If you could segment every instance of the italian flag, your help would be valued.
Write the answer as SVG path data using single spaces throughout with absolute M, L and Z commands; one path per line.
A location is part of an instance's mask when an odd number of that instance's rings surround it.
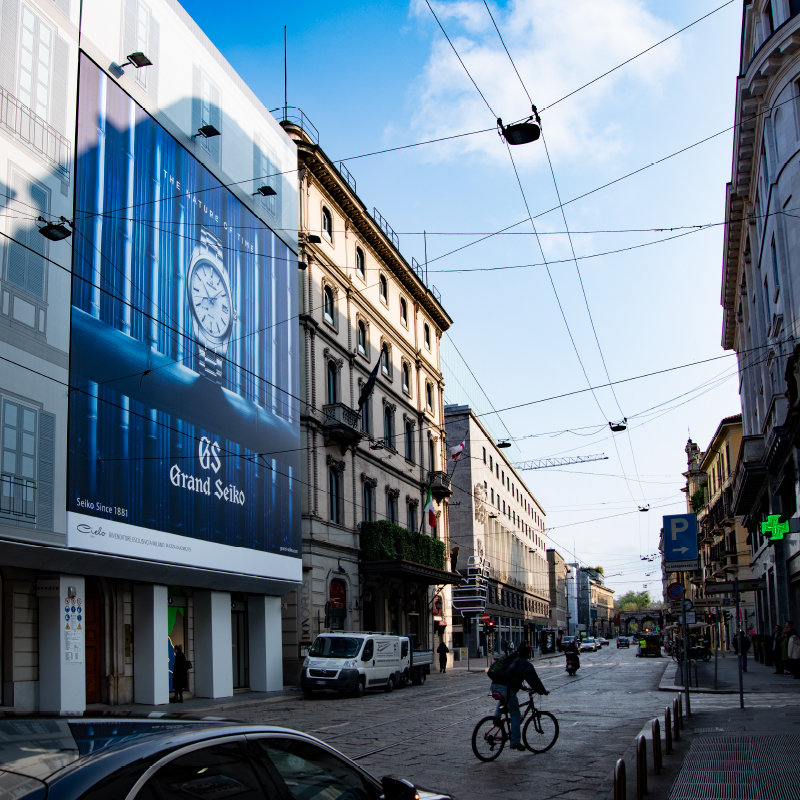
M 432 528 L 436 528 L 436 515 L 437 509 L 434 500 L 433 500 L 431 488 L 428 488 L 427 501 L 424 510 L 428 515 L 428 523 Z
M 450 448 L 450 453 L 452 461 L 456 462 L 465 449 L 465 439 L 462 443 L 454 447 Z

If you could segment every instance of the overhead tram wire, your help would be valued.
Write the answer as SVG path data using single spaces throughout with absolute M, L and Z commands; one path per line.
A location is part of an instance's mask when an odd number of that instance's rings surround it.
M 552 161 L 547 144 L 544 128 L 541 123 L 536 107 L 505 42 L 486 0 L 484 0 L 485 7 L 513 69 L 531 105 L 532 110 L 539 124 L 541 136 L 564 225 L 590 323 L 606 377 L 611 382 L 610 376 L 589 303 L 577 258 L 572 237 L 566 217 Z M 629 444 L 636 474 L 639 476 L 629 428 L 626 426 Z M 612 384 L 610 388 L 618 409 L 624 420 L 627 416 L 622 409 L 614 388 Z M 615 437 L 611 437 L 622 472 L 626 474 L 624 468 Z M 639 488 L 644 500 L 644 494 L 640 483 Z M 633 494 L 628 484 L 629 491 L 633 500 Z

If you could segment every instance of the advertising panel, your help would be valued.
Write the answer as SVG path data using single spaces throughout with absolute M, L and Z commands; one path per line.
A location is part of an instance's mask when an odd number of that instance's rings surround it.
M 71 330 L 68 508 L 69 547 L 290 580 L 300 580 L 300 452 L 297 345 L 297 261 L 295 255 L 244 205 L 86 56 L 80 66 Z

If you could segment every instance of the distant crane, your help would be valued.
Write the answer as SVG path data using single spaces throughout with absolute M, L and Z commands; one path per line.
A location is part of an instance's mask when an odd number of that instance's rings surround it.
M 532 470 L 590 462 L 609 459 L 603 454 L 595 454 L 593 455 L 581 456 L 562 458 L 551 458 L 519 462 L 512 465 L 516 470 Z

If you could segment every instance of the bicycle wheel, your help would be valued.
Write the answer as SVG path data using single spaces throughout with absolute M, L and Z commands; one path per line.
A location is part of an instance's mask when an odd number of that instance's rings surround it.
M 526 747 L 534 753 L 545 753 L 555 744 L 559 734 L 559 727 L 557 719 L 549 712 L 543 711 L 529 718 L 523 728 L 522 739 Z
M 502 751 L 506 743 L 507 736 L 502 725 L 497 725 L 493 716 L 487 716 L 480 720 L 475 727 L 472 737 L 472 748 L 475 755 L 479 760 L 487 762 L 496 759 Z

